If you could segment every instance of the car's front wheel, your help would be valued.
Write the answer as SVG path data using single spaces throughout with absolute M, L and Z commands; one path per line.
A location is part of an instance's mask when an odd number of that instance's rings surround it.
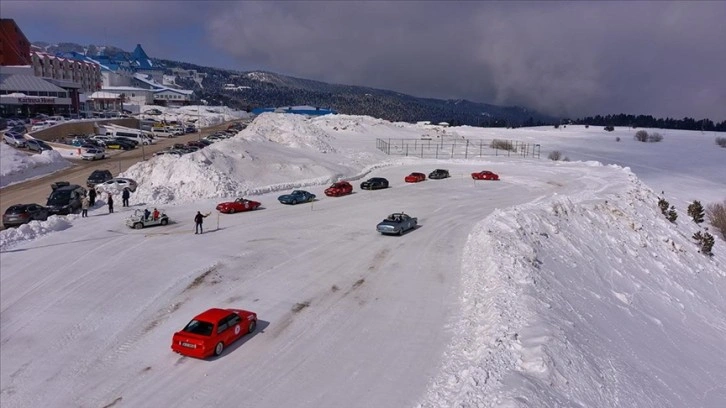
M 168 223 L 168 219 L 162 219 L 160 223 L 163 227 L 163 225 L 167 225 Z
M 134 224 L 134 228 L 137 229 L 141 229 L 143 228 L 143 224 L 139 222 L 138 222 Z
M 219 342 L 215 347 L 214 351 L 214 355 L 217 356 L 221 355 L 224 349 L 224 345 L 223 342 Z
M 293 199 L 291 203 L 292 205 L 296 205 L 297 204 L 297 200 Z
M 235 213 L 235 209 L 234 208 L 230 208 L 229 211 L 230 214 L 234 214 Z
M 255 331 L 256 327 L 256 320 L 252 320 L 249 325 L 248 329 L 248 333 L 253 333 Z

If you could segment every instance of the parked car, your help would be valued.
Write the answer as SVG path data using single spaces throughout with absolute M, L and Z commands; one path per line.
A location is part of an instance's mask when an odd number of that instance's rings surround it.
M 99 148 L 88 148 L 81 152 L 81 158 L 84 160 L 100 160 L 106 158 L 106 156 L 105 151 Z
M 442 169 L 436 169 L 430 173 L 428 177 L 430 178 L 428 179 L 440 179 L 449 178 L 450 176 L 448 170 Z
M 336 197 L 351 194 L 353 190 L 352 186 L 349 182 L 345 181 L 338 181 L 333 184 L 328 188 L 324 192 L 326 196 L 334 196 Z
M 370 190 L 381 189 L 385 189 L 389 187 L 389 183 L 387 179 L 378 177 L 374 177 L 367 180 L 361 183 L 360 188 L 363 189 Z
M 173 334 L 171 349 L 176 352 L 191 357 L 204 358 L 221 355 L 225 348 L 246 334 L 255 332 L 257 321 L 257 316 L 254 312 L 238 309 L 226 309 L 212 308 L 196 316 L 180 331 Z
M 289 204 L 294 205 L 299 203 L 310 202 L 314 200 L 316 195 L 303 190 L 293 190 L 290 194 L 282 195 L 278 197 L 279 202 L 283 204 Z
M 32 203 L 34 204 L 18 204 L 10 206 L 3 215 L 3 224 L 5 228 L 15 227 L 29 222 L 35 220 L 42 221 L 47 219 L 49 215 L 48 209 L 38 204 Z
M 98 184 L 103 183 L 114 178 L 112 174 L 109 170 L 94 170 L 88 178 L 86 183 L 87 187 L 91 188 Z
M 86 189 L 78 185 L 70 184 L 67 182 L 56 182 L 51 185 L 53 190 L 48 199 L 46 205 L 50 214 L 54 214 L 65 215 L 80 212 L 82 199 L 86 194 Z
M 127 178 L 113 178 L 95 186 L 98 192 L 114 193 L 123 191 L 123 189 L 128 188 L 130 192 L 135 192 L 137 188 L 137 184 L 134 180 Z
M 388 234 L 403 235 L 404 231 L 415 229 L 417 226 L 417 218 L 409 216 L 408 214 L 402 213 L 393 213 L 377 225 L 376 230 L 382 234 Z
M 153 213 L 149 212 L 148 217 L 145 212 L 139 209 L 135 209 L 132 215 L 127 218 L 125 223 L 129 227 L 136 229 L 140 229 L 151 226 L 157 226 L 159 225 L 164 226 L 169 224 L 169 218 L 163 210 L 159 211 L 159 215 L 157 217 L 153 217 Z
M 426 175 L 422 173 L 416 172 L 414 172 L 405 177 L 405 182 L 412 183 L 423 181 L 426 179 Z
M 499 175 L 490 171 L 484 170 L 485 171 L 476 172 L 471 174 L 472 178 L 475 180 L 499 180 Z
M 104 141 L 106 148 L 111 149 L 134 150 L 135 146 L 130 140 L 124 139 L 119 139 L 116 138 Z
M 224 202 L 217 205 L 216 208 L 219 212 L 232 214 L 238 212 L 250 211 L 258 209 L 262 203 L 242 198 L 239 198 L 234 201 L 230 202 Z
M 28 149 L 32 151 L 43 152 L 41 151 L 49 150 L 53 150 L 52 147 L 43 141 L 38 139 L 30 139 L 25 141 Z
M 10 132 L 6 132 L 3 136 L 5 143 L 19 148 L 25 147 L 27 143 L 25 138 L 22 134 Z

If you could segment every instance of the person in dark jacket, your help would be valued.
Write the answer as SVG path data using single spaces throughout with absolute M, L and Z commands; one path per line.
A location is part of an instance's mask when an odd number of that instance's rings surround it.
M 88 198 L 89 196 L 89 206 L 92 207 L 95 205 L 96 196 L 97 194 L 95 188 L 91 188 L 89 191 Z
M 113 199 L 111 194 L 108 194 L 107 198 L 107 202 L 109 211 L 109 213 L 113 213 Z
M 195 223 L 195 234 L 202 234 L 203 232 L 202 223 L 203 225 L 203 219 L 207 217 L 209 213 L 205 214 L 201 214 L 201 213 L 202 212 L 198 211 L 194 219 Z
M 124 188 L 122 194 L 122 207 L 129 207 L 130 190 L 128 188 Z

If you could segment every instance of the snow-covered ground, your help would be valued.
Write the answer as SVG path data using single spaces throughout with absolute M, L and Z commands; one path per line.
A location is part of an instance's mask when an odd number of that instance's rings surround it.
M 71 163 L 65 159 L 58 151 L 45 151 L 40 154 L 34 155 L 30 155 L 22 151 L 16 149 L 4 143 L 0 143 L 0 188 L 13 184 L 46 175 L 63 169 L 71 166 Z
M 77 216 L 57 217 L 0 232 L 0 404 L 4 407 L 128 406 L 383 407 L 721 407 L 726 406 L 726 245 L 718 238 L 712 259 L 699 253 L 690 236 L 700 228 L 687 217 L 684 204 L 696 197 L 705 203 L 725 199 L 723 150 L 714 144 L 712 135 L 667 130 L 660 145 L 633 142 L 631 129 L 619 135 L 582 127 L 501 130 L 462 128 L 444 130 L 467 138 L 531 140 L 543 146 L 542 159 L 495 157 L 449 160 L 388 156 L 375 149 L 375 138 L 410 138 L 432 130 L 418 126 L 343 115 L 306 119 L 292 115 L 264 114 L 236 137 L 175 160 L 164 156 L 136 165 L 124 173 L 140 182 L 129 207 L 108 215 L 102 201 L 85 220 Z M 212 306 L 246 308 L 259 313 L 258 330 L 208 362 L 178 356 L 169 349 L 172 334 L 196 314 Z M 133 209 L 162 207 L 172 219 L 172 225 L 132 231 L 122 223 Z M 374 225 L 387 215 L 400 210 L 418 217 L 420 227 L 400 237 L 379 236 Z M 215 203 L 244 194 L 263 203 L 263 209 L 251 213 L 217 215 Z M 299 186 L 319 196 L 313 204 L 282 206 L 275 197 Z M 406 185 L 402 178 L 414 170 L 427 173 L 435 168 L 449 168 L 452 178 Z M 356 181 L 354 195 L 325 198 L 323 188 L 340 178 Z M 676 224 L 666 221 L 656 206 L 661 189 L 680 213 Z M 390 190 L 360 191 L 357 181 L 373 176 L 389 178 Z M 500 182 L 474 182 L 468 174 L 485 168 L 501 174 Z M 214 212 L 205 220 L 205 235 L 192 234 L 195 212 Z M 551 149 L 564 152 L 573 162 L 553 162 L 544 158 Z M 598 163 L 618 160 L 623 167 Z

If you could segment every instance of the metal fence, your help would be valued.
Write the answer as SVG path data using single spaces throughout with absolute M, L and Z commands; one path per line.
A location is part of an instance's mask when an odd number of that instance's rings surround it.
M 395 155 L 442 159 L 467 158 L 489 157 L 494 156 L 533 158 L 540 158 L 540 144 L 526 143 L 520 141 L 499 139 L 487 140 L 473 140 L 450 137 L 438 137 L 440 138 L 408 139 L 376 139 L 376 147 L 388 155 Z

